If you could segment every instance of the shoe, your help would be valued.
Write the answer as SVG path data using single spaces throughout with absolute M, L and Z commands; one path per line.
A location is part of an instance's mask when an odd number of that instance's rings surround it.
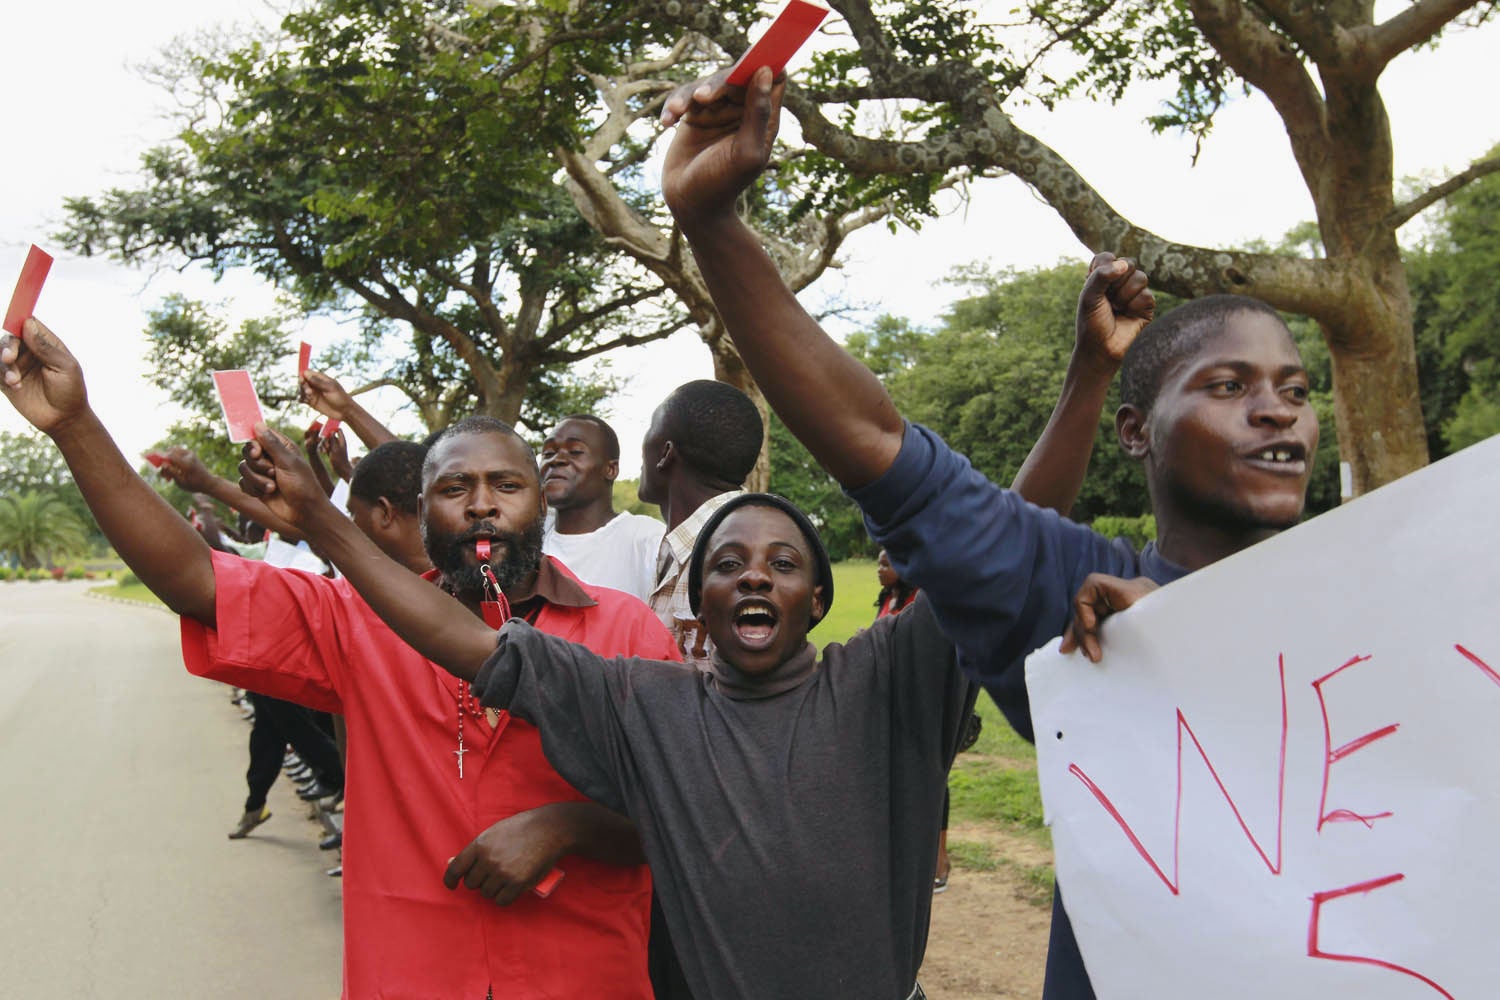
M 936 876 L 934 880 L 934 886 L 933 891 L 934 895 L 944 892 L 948 886 L 949 873 L 945 872 Z
M 326 870 L 325 874 L 330 877 L 342 877 L 342 864 Z
M 333 850 L 341 847 L 342 843 L 342 832 L 336 832 L 324 838 L 320 841 L 318 846 L 320 850 Z
M 341 789 L 337 791 L 329 793 L 320 798 L 313 800 L 316 809 L 325 813 L 332 812 L 338 809 L 344 800 L 344 791 Z
M 249 810 L 244 813 L 235 829 L 228 834 L 228 839 L 243 839 L 255 828 L 269 819 L 272 814 L 266 805 L 257 810 Z
M 298 797 L 304 801 L 312 801 L 337 795 L 337 790 L 326 787 L 316 780 L 316 779 L 297 792 Z
M 305 786 L 315 779 L 315 775 L 311 768 L 305 765 L 299 767 L 287 772 L 289 778 L 300 785 Z

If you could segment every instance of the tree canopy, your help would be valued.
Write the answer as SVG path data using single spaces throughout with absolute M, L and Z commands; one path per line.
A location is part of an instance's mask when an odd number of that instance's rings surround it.
M 825 31 L 847 35 L 847 43 L 822 52 L 788 90 L 786 105 L 796 117 L 804 145 L 791 159 L 814 192 L 808 206 L 899 198 L 904 218 L 920 219 L 938 182 L 1001 170 L 1022 179 L 1057 212 L 1086 246 L 1140 259 L 1159 288 L 1187 297 L 1216 292 L 1244 293 L 1317 321 L 1330 350 L 1341 448 L 1360 493 L 1426 462 L 1408 281 L 1395 236 L 1416 213 L 1500 167 L 1500 156 L 1484 156 L 1452 177 L 1397 201 L 1394 173 L 1394 143 L 1378 84 L 1385 67 L 1409 50 L 1436 43 L 1445 31 L 1477 27 L 1494 17 L 1497 0 L 1415 0 L 1381 22 L 1371 0 L 1305 3 L 1181 0 L 1159 4 L 1102 0 L 1038 0 L 1007 11 L 962 0 L 830 0 L 843 19 Z M 1152 130 L 1183 129 L 1207 142 L 1218 110 L 1247 93 L 1268 100 L 1286 127 L 1290 150 L 1316 208 L 1322 253 L 1316 255 L 1185 245 L 1166 239 L 1112 207 L 1076 168 L 1011 116 L 1023 101 L 1053 105 L 1076 95 L 1115 101 L 1137 82 L 1163 80 L 1176 87 L 1174 95 L 1147 124 Z M 730 53 L 745 48 L 741 6 L 704 0 L 639 0 L 643 12 L 704 34 Z

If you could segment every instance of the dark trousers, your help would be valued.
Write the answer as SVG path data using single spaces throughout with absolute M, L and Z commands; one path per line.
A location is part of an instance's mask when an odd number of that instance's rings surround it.
M 249 740 L 249 764 L 246 775 L 248 790 L 245 811 L 257 811 L 265 805 L 266 797 L 281 770 L 286 746 L 290 744 L 300 758 L 307 763 L 320 783 L 333 790 L 343 790 L 344 774 L 336 744 L 310 709 L 253 692 L 248 692 L 256 714 Z

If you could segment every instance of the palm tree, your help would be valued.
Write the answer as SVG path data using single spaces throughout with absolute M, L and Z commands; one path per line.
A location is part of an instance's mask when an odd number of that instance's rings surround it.
M 0 496 L 0 552 L 9 552 L 26 569 L 38 568 L 45 562 L 87 552 L 88 528 L 76 514 L 55 494 L 41 491 L 28 491 L 12 496 Z

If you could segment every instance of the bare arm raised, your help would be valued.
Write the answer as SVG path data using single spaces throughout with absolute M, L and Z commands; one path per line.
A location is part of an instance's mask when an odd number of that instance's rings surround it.
M 735 201 L 766 166 L 776 134 L 784 85 L 763 68 L 745 89 L 725 86 L 722 73 L 677 91 L 665 104 L 662 121 L 679 125 L 665 163 L 663 194 L 690 244 L 727 329 L 773 409 L 816 458 L 845 487 L 854 488 L 875 480 L 890 467 L 901 447 L 904 423 L 885 390 L 873 374 L 830 338 L 796 300 L 752 230 L 736 215 Z M 1076 344 L 1059 402 L 1043 434 L 1015 479 L 1014 489 L 1029 501 L 1067 513 L 1085 477 L 1100 407 L 1126 348 L 1154 313 L 1145 273 L 1107 253 L 1095 257 L 1079 303 Z
M 205 466 L 198 455 L 186 447 L 173 446 L 164 453 L 165 462 L 160 469 L 160 475 L 192 493 L 201 493 L 219 501 L 264 528 L 268 528 L 292 542 L 302 541 L 302 537 L 293 526 L 278 516 L 257 499 L 246 494 L 233 481 L 213 473 Z
M 26 320 L 21 339 L 6 334 L 0 341 L 0 390 L 22 416 L 56 443 L 98 524 L 117 552 L 144 584 L 174 611 L 212 627 L 215 623 L 215 582 L 210 549 L 198 533 L 136 473 L 89 406 L 81 368 L 63 343 L 35 318 Z
M 413 649 L 461 679 L 472 680 L 495 647 L 495 632 L 459 601 L 389 558 L 330 503 L 293 441 L 263 424 L 257 426 L 257 438 L 245 447 L 245 460 L 240 463 L 241 488 L 295 528 L 343 573 L 372 609 Z
M 298 398 L 325 416 L 340 420 L 351 428 L 368 449 L 372 449 L 387 441 L 396 440 L 396 436 L 373 416 L 347 392 L 337 380 L 322 372 L 310 369 L 302 374 Z
M 1148 276 L 1132 262 L 1103 251 L 1094 257 L 1078 301 L 1075 323 L 1075 343 L 1060 396 L 1046 427 L 1015 477 L 1012 489 L 1033 504 L 1068 514 L 1085 479 L 1099 419 L 1110 384 L 1130 344 L 1154 315 L 1155 299 L 1148 287 Z
M 773 409 L 825 468 L 845 487 L 856 487 L 875 480 L 889 467 L 902 447 L 903 421 L 877 377 L 834 342 L 799 304 L 754 233 L 736 214 L 735 201 L 767 164 L 778 124 L 783 83 L 762 67 L 745 89 L 724 86 L 722 72 L 694 88 L 685 88 L 669 99 L 662 118 L 680 123 L 665 161 L 662 193 L 692 247 L 701 272 L 730 335 Z

